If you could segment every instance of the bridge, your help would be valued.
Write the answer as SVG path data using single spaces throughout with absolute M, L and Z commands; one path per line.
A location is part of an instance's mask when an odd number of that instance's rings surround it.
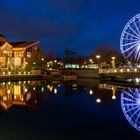
M 140 75 L 140 68 L 117 68 L 115 69 L 99 69 L 99 76 L 102 78 L 113 78 L 111 79 L 116 78 L 133 78 L 140 77 L 139 73 Z

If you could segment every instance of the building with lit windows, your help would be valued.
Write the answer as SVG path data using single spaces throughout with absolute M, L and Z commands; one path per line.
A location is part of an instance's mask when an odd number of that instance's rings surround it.
M 4 36 L 2 35 L 0 35 L 0 67 L 3 68 L 12 68 L 10 69 L 17 67 L 23 67 L 27 64 L 31 64 L 36 63 L 40 61 L 42 57 L 42 50 L 39 45 L 39 41 L 30 41 L 14 42 L 8 42 Z

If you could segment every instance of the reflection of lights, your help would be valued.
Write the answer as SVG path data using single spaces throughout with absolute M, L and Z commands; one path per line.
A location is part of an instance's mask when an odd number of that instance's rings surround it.
M 3 96 L 3 101 L 7 101 L 7 97 L 5 96 Z
M 31 97 L 31 93 L 29 93 L 31 92 L 27 93 L 26 100 L 27 102 Z
M 53 90 L 53 86 L 49 85 L 47 85 L 47 87 L 51 92 Z
M 137 69 L 135 67 L 134 71 L 137 72 Z
M 10 90 L 7 90 L 7 94 L 10 94 Z
M 138 84 L 140 81 L 140 79 L 138 78 L 136 78 L 135 80 Z
M 99 99 L 96 99 L 96 102 L 99 103 L 101 102 L 101 99 L 97 98 Z
M 114 96 L 113 94 L 112 99 L 115 100 L 116 98 L 115 94 Z
M 45 90 L 44 86 L 41 87 L 41 92 L 43 93 Z
M 25 88 L 25 92 L 29 91 L 27 90 L 29 89 Z
M 57 89 L 55 87 L 54 92 L 56 95 L 57 93 Z
M 17 99 L 17 97 L 18 96 L 14 95 L 14 99 Z
M 93 94 L 93 90 L 90 90 L 89 93 L 91 96 Z

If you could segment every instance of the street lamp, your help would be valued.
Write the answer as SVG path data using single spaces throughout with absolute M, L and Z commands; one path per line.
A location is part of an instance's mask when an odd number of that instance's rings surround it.
M 115 69 L 116 68 L 115 63 L 115 57 L 112 57 L 112 69 Z
M 98 66 L 98 70 L 99 68 L 99 63 L 100 55 L 96 55 Z

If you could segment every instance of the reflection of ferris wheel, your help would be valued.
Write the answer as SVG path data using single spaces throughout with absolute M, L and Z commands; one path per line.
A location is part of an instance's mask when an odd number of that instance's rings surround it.
M 137 62 L 139 59 L 140 61 L 140 14 L 135 15 L 132 19 L 131 18 L 125 26 L 122 32 L 120 40 L 120 45 L 121 53 L 123 54 L 124 58 L 129 60 L 133 60 Z
M 140 130 L 140 89 L 139 89 L 135 88 L 137 89 L 133 89 L 123 90 L 123 91 L 121 95 L 121 106 L 124 114 L 126 118 L 132 126 L 138 130 L 139 132 Z

